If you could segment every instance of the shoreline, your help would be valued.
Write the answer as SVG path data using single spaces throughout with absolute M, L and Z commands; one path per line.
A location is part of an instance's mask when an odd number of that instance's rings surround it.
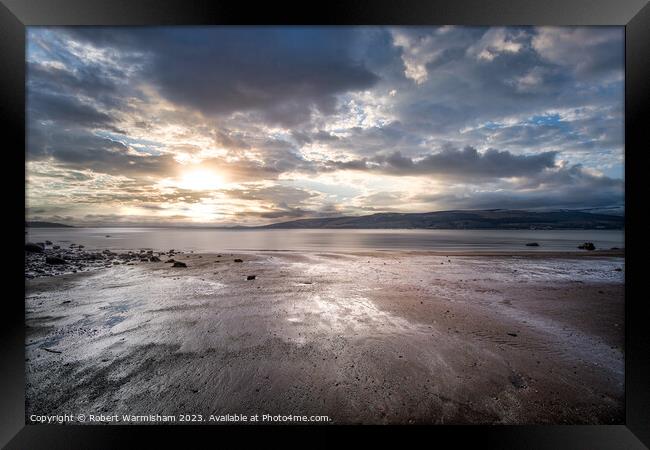
M 39 249 L 30 243 L 26 243 L 26 250 L 30 245 L 32 250 L 26 251 L 25 264 L 25 278 L 30 279 L 45 276 L 54 276 L 100 269 L 126 264 L 131 265 L 154 262 L 159 262 L 163 259 L 171 259 L 175 256 L 190 255 L 204 255 L 209 258 L 219 252 L 203 252 L 167 250 L 158 250 L 149 248 L 127 249 L 88 249 L 84 246 L 72 243 L 63 248 L 50 242 Z M 403 256 L 480 257 L 550 259 L 571 259 L 612 257 L 625 258 L 625 249 L 563 251 L 543 250 L 537 251 L 523 250 L 519 251 L 505 250 L 501 251 L 487 250 L 417 250 L 395 249 L 360 250 L 343 250 L 331 248 L 322 250 L 264 249 L 226 249 L 222 253 L 236 252 L 243 254 L 273 253 L 280 254 L 302 254 L 315 255 L 324 254 L 366 256 L 390 255 Z
M 187 253 L 172 256 L 188 265 L 177 269 L 164 261 L 114 265 L 111 269 L 26 280 L 26 415 L 63 412 L 121 414 L 225 414 L 229 413 L 329 415 L 333 423 L 404 424 L 469 423 L 622 423 L 624 416 L 624 265 L 621 258 L 525 258 L 383 253 L 359 254 L 287 252 Z

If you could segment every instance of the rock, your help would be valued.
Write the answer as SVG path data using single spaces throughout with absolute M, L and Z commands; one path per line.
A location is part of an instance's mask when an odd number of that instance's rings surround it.
M 66 262 L 64 259 L 56 256 L 47 256 L 46 259 L 46 263 L 52 265 L 58 265 L 65 264 Z
M 159 262 L 161 261 L 159 257 L 155 256 L 151 256 L 149 259 L 150 262 Z
M 187 266 L 184 262 L 180 262 L 176 261 L 177 262 L 174 262 L 172 267 L 181 267 L 186 268 Z
M 242 263 L 243 261 L 243 260 L 238 258 L 233 260 L 235 261 L 233 262 Z
M 535 242 L 530 242 L 532 243 L 527 243 L 524 245 L 531 247 L 539 247 L 539 243 Z
M 47 245 L 52 245 L 52 242 L 48 240 L 46 240 L 45 243 Z
M 172 258 L 171 258 L 166 261 L 164 262 L 167 263 L 175 263 L 176 261 Z
M 622 270 L 622 268 L 615 268 L 614 270 L 618 272 L 621 272 Z
M 515 337 L 519 336 L 515 333 L 506 333 L 510 336 Z
M 519 374 L 514 373 L 509 376 L 509 380 L 514 387 L 518 389 L 523 389 L 527 388 L 527 384 L 524 379 L 520 374 Z
M 61 354 L 62 352 L 57 350 L 49 349 L 50 348 L 41 347 L 43 350 L 51 353 Z
M 55 245 L 54 244 L 53 249 L 56 250 L 60 249 L 60 246 L 59 245 Z
M 39 245 L 32 243 L 26 243 L 25 246 L 25 250 L 26 252 L 35 253 L 42 253 L 44 252 L 44 248 Z
M 85 246 L 83 245 L 78 245 L 78 248 L 81 249 L 85 248 Z
M 254 280 L 256 279 L 256 275 L 248 275 L 247 278 L 247 280 Z
M 105 235 L 106 238 L 110 238 L 112 236 L 108 235 Z
M 585 242 L 585 243 L 578 246 L 577 248 L 586 250 L 591 251 L 595 250 L 595 245 L 591 242 Z

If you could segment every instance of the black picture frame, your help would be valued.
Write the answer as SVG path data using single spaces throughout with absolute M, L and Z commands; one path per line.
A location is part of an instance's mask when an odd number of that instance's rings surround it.
M 547 0 L 543 1 L 495 0 L 357 0 L 292 3 L 261 2 L 257 4 L 243 0 L 0 0 L 0 117 L 4 126 L 3 140 L 5 172 L 11 174 L 11 184 L 5 180 L 5 202 L 9 210 L 4 220 L 9 232 L 3 270 L 5 290 L 2 300 L 0 354 L 0 444 L 12 449 L 59 448 L 102 448 L 129 447 L 134 438 L 165 438 L 169 444 L 175 441 L 185 444 L 205 433 L 234 433 L 241 437 L 253 436 L 251 427 L 178 426 L 165 428 L 157 426 L 95 426 L 25 425 L 24 372 L 24 288 L 21 261 L 23 257 L 24 197 L 18 186 L 25 186 L 24 172 L 25 124 L 25 32 L 27 26 L 90 25 L 291 24 L 510 25 L 625 25 L 626 52 L 625 110 L 626 264 L 625 425 L 573 426 L 485 426 L 363 427 L 362 431 L 372 431 L 383 437 L 399 428 L 430 443 L 453 442 L 455 446 L 471 443 L 493 448 L 637 449 L 650 447 L 650 328 L 647 324 L 647 295 L 641 290 L 645 269 L 642 262 L 648 246 L 644 239 L 644 193 L 647 189 L 642 170 L 646 170 L 646 154 L 650 149 L 645 135 L 650 101 L 650 7 L 647 0 Z M 302 434 L 308 429 L 312 440 L 318 435 L 328 434 L 332 427 L 300 427 L 289 428 Z M 273 435 L 280 427 L 266 427 L 260 431 Z

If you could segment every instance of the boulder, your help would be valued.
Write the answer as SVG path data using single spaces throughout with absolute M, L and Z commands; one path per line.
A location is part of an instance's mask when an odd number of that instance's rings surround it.
M 32 243 L 29 242 L 25 244 L 25 250 L 26 252 L 35 253 L 43 253 L 44 251 L 43 247 L 39 245 Z
M 56 250 L 60 249 L 60 246 L 59 245 L 55 245 L 54 244 L 53 249 Z
M 525 245 L 529 247 L 539 247 L 539 243 L 535 242 L 530 242 L 532 243 L 526 243 Z
M 234 262 L 238 263 L 242 263 L 243 261 L 242 259 L 236 258 L 238 259 L 234 259 Z
M 164 262 L 167 263 L 175 263 L 176 261 L 172 258 L 171 258 L 166 261 Z
M 256 279 L 256 275 L 248 275 L 247 278 L 247 280 L 254 280 Z
M 591 251 L 595 250 L 595 245 L 591 242 L 586 242 L 578 246 L 578 249 L 582 249 L 586 250 Z
M 149 259 L 150 262 L 159 262 L 161 261 L 159 257 L 155 256 L 151 256 Z
M 47 256 L 46 259 L 46 263 L 52 265 L 58 265 L 65 264 L 66 262 L 64 259 L 57 256 Z
M 180 262 L 176 261 L 177 262 L 174 262 L 172 267 L 179 267 L 186 268 L 187 266 L 184 262 Z
M 47 245 L 52 245 L 52 242 L 48 240 L 46 240 L 45 243 Z

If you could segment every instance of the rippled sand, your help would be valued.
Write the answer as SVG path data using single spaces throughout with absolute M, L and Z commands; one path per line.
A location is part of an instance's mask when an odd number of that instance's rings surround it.
M 36 279 L 27 281 L 26 316 L 27 417 L 32 414 L 80 413 L 129 414 L 282 414 L 329 415 L 333 423 L 623 423 L 624 413 L 623 258 L 608 256 L 452 256 L 395 252 L 356 254 L 328 253 L 257 252 L 234 255 L 176 255 L 188 268 L 173 268 L 163 262 L 114 267 L 91 273 Z

